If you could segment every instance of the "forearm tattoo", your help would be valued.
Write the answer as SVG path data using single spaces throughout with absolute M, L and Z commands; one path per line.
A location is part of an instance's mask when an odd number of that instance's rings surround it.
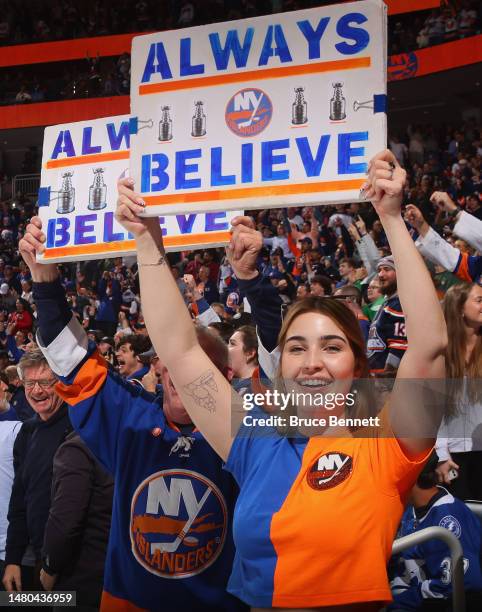
M 216 401 L 212 394 L 218 392 L 218 388 L 214 376 L 213 370 L 209 370 L 184 387 L 185 391 L 198 402 L 201 407 L 213 413 L 216 411 Z
M 160 266 L 165 265 L 168 263 L 166 257 L 161 253 L 159 253 L 159 256 L 157 260 L 151 263 L 149 262 L 144 262 L 138 261 L 138 266 L 144 267 L 153 266 Z

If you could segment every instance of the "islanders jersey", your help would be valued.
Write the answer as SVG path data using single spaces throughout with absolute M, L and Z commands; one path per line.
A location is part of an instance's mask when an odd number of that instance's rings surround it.
M 368 335 L 367 348 L 367 355 L 369 363 L 370 372 L 374 373 L 383 371 L 387 366 L 397 369 L 401 360 L 407 348 L 407 340 L 405 328 L 405 318 L 403 314 L 398 294 L 386 299 L 379 309 L 371 323 Z
M 366 602 L 386 602 L 392 600 L 386 570 L 395 534 L 403 511 L 404 499 L 414 483 L 429 453 L 425 453 L 416 461 L 408 460 L 394 437 L 377 437 L 374 431 L 372 438 L 284 437 L 272 428 L 243 426 L 233 443 L 226 467 L 235 477 L 240 487 L 233 526 L 236 554 L 228 591 L 254 607 L 275 607 L 308 608 Z
M 106 561 L 101 611 L 153 611 L 176 612 L 180 610 L 220 612 L 246 610 L 245 606 L 225 591 L 234 555 L 231 525 L 232 512 L 237 494 L 236 482 L 222 468 L 222 461 L 197 430 L 184 432 L 168 422 L 163 412 L 142 389 L 124 380 L 110 370 L 101 355 L 90 345 L 86 356 L 78 367 L 57 385 L 58 394 L 70 404 L 70 417 L 74 426 L 93 453 L 115 478 L 112 524 Z
M 398 559 L 398 572 L 392 582 L 394 601 L 393 610 L 419 610 L 423 605 L 424 600 L 447 598 L 451 595 L 451 557 L 449 547 L 439 539 L 431 539 L 402 552 Z M 439 487 L 440 491 L 420 513 L 410 506 L 404 514 L 400 536 L 408 535 L 427 527 L 439 526 L 448 529 L 460 540 L 464 557 L 464 585 L 466 590 L 478 591 L 482 590 L 482 576 L 480 563 L 481 541 L 481 530 L 480 521 L 463 502 L 453 497 L 446 489 Z

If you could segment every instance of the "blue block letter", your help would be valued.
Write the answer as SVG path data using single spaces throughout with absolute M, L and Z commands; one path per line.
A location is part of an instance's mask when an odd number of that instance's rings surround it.
M 338 134 L 338 174 L 357 174 L 366 172 L 367 168 L 367 162 L 351 163 L 351 157 L 361 157 L 365 155 L 365 147 L 353 147 L 351 146 L 353 142 L 364 141 L 368 141 L 368 132 L 357 132 L 353 133 Z

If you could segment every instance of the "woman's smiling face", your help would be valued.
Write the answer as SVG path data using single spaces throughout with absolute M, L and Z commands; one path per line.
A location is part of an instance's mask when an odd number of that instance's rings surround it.
M 293 320 L 287 332 L 281 358 L 281 373 L 285 382 L 286 390 L 298 393 L 341 393 L 346 394 L 350 391 L 355 373 L 355 358 L 346 335 L 330 317 L 316 312 L 309 312 L 300 315 Z

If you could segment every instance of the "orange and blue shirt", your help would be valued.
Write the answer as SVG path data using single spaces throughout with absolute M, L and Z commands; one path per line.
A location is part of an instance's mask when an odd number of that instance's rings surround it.
M 407 494 L 413 485 L 427 457 L 427 453 L 417 461 L 408 460 L 394 436 L 330 438 L 326 437 L 285 437 L 272 428 L 243 426 L 234 441 L 225 468 L 234 475 L 241 489 L 236 506 L 233 527 L 236 554 L 228 589 L 234 595 L 254 607 L 287 607 L 298 608 L 340 605 L 361 602 L 386 602 L 391 600 L 386 567 Z

